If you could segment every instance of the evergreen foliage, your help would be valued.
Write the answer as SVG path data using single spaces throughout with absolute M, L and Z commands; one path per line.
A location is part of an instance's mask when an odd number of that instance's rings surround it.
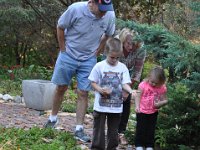
M 196 95 L 188 90 L 185 85 L 178 83 L 174 84 L 170 84 L 168 87 L 169 98 L 169 102 L 168 106 L 161 110 L 158 120 L 158 128 L 156 138 L 157 138 L 156 142 L 161 143 L 161 145 L 164 150 L 179 149 L 178 147 L 182 145 L 184 145 L 190 148 L 195 150 L 199 148 L 200 144 L 199 145 L 200 135 L 200 117 L 199 119 L 200 113 L 200 101 Z
M 160 110 L 158 122 L 158 128 L 156 132 L 156 142 L 162 149 L 167 150 L 177 149 L 181 150 L 194 149 L 194 150 L 199 149 L 200 143 L 199 145 L 200 137 L 199 135 L 200 131 L 200 101 L 199 97 L 200 89 L 200 45 L 191 43 L 191 42 L 179 36 L 174 33 L 170 32 L 162 26 L 156 25 L 151 26 L 144 24 L 142 25 L 135 22 L 119 20 L 117 20 L 117 28 L 120 29 L 124 27 L 128 27 L 135 30 L 139 33 L 139 38 L 144 41 L 144 47 L 147 51 L 147 60 L 160 65 L 167 70 L 169 74 L 168 91 L 169 104 L 165 107 Z
M 172 82 L 182 81 L 187 81 L 189 88 L 192 89 L 199 83 L 198 81 L 200 73 L 200 45 L 196 44 L 194 44 L 180 36 L 179 36 L 174 33 L 168 31 L 167 29 L 160 25 L 154 25 L 150 26 L 146 24 L 139 24 L 135 22 L 129 21 L 125 21 L 118 19 L 117 22 L 117 28 L 120 29 L 124 27 L 127 27 L 135 30 L 140 34 L 139 38 L 143 40 L 144 42 L 144 47 L 147 51 L 147 58 L 151 59 L 169 71 L 169 81 Z M 195 90 L 196 93 L 199 93 L 200 88 Z

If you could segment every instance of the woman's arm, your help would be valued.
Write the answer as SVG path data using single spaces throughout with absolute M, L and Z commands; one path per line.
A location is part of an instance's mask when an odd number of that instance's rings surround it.
M 146 57 L 146 50 L 142 48 L 138 49 L 138 51 L 136 55 L 138 56 L 135 58 L 135 63 L 133 67 L 134 73 L 135 71 L 134 76 L 132 76 L 132 79 L 138 82 L 140 81 L 141 76 L 144 64 Z

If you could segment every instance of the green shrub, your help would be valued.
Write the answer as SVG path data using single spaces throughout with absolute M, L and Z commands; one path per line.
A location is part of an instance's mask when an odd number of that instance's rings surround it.
M 32 65 L 27 68 L 23 68 L 17 67 L 18 68 L 13 67 L 12 66 L 10 70 L 9 67 L 6 68 L 0 67 L 0 69 L 2 68 L 2 70 L 0 70 L 0 89 L 0 93 L 14 95 L 21 95 L 22 91 L 22 80 L 29 79 L 37 79 L 50 80 L 52 75 L 53 70 L 49 70 L 44 67 L 40 66 L 39 66 Z
M 0 80 L 0 93 L 5 94 L 9 94 L 13 96 L 17 95 L 21 95 L 22 91 L 21 90 L 22 86 L 21 82 L 17 81 L 9 80 Z
M 169 74 L 169 81 L 171 82 L 175 82 L 180 81 L 184 79 L 192 80 L 192 84 L 188 84 L 188 88 L 193 88 L 198 83 L 200 74 L 200 45 L 198 44 L 194 44 L 188 40 L 187 40 L 180 36 L 169 31 L 164 27 L 160 25 L 152 25 L 142 24 L 136 23 L 132 21 L 125 21 L 118 19 L 117 22 L 117 29 L 120 29 L 124 27 L 128 27 L 128 28 L 136 30 L 139 34 L 139 38 L 144 41 L 144 48 L 146 49 L 147 53 L 147 58 L 151 61 L 156 64 L 161 64 L 163 68 L 168 70 Z M 196 92 L 197 90 L 193 91 Z
M 179 145 L 190 147 L 190 149 L 197 149 L 200 145 L 199 141 L 200 141 L 200 107 L 200 101 L 196 94 L 190 92 L 188 88 L 184 85 L 180 83 L 175 83 L 177 84 L 171 85 L 168 88 L 168 93 L 169 103 L 167 106 L 160 110 L 159 116 L 158 119 L 158 128 L 156 134 L 156 138 L 157 138 L 156 142 L 159 143 L 162 148 L 168 150 L 174 149 L 178 149 Z

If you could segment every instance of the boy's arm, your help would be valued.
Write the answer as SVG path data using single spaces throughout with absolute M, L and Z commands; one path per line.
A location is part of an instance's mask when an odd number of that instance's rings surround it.
M 123 90 L 130 94 L 134 93 L 133 92 L 133 91 L 130 86 L 130 85 L 126 83 L 127 84 L 123 84 L 122 86 Z
M 96 91 L 103 95 L 109 95 L 111 93 L 109 88 L 104 88 L 99 86 L 96 82 L 92 81 L 92 83 L 91 84 L 95 91 Z
M 127 98 L 130 93 L 131 95 L 131 99 L 135 99 L 135 98 L 137 94 L 137 90 L 135 90 L 131 89 L 131 88 L 129 84 L 123 84 L 123 86 L 122 84 L 123 92 L 129 94 L 125 97 Z

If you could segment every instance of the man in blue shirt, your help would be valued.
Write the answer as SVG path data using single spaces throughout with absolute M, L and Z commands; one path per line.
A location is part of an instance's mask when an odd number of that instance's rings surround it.
M 88 104 L 88 92 L 91 88 L 90 81 L 87 79 L 93 67 L 96 63 L 96 56 L 103 48 L 108 37 L 113 35 L 115 28 L 115 15 L 113 9 L 112 0 L 90 0 L 87 2 L 78 2 L 71 5 L 68 8 L 61 16 L 58 21 L 57 30 L 57 34 L 60 51 L 59 55 L 57 59 L 52 79 L 52 82 L 56 84 L 57 86 L 55 94 L 53 101 L 52 111 L 46 124 L 45 123 L 45 127 L 50 127 L 54 128 L 58 122 L 57 115 L 62 102 L 63 96 L 65 92 L 70 84 L 72 78 L 75 74 L 77 81 L 77 92 L 78 96 L 77 103 L 76 120 L 76 124 L 75 137 L 80 140 L 86 142 L 90 141 L 90 137 L 87 136 L 83 131 L 83 124 L 86 111 Z

